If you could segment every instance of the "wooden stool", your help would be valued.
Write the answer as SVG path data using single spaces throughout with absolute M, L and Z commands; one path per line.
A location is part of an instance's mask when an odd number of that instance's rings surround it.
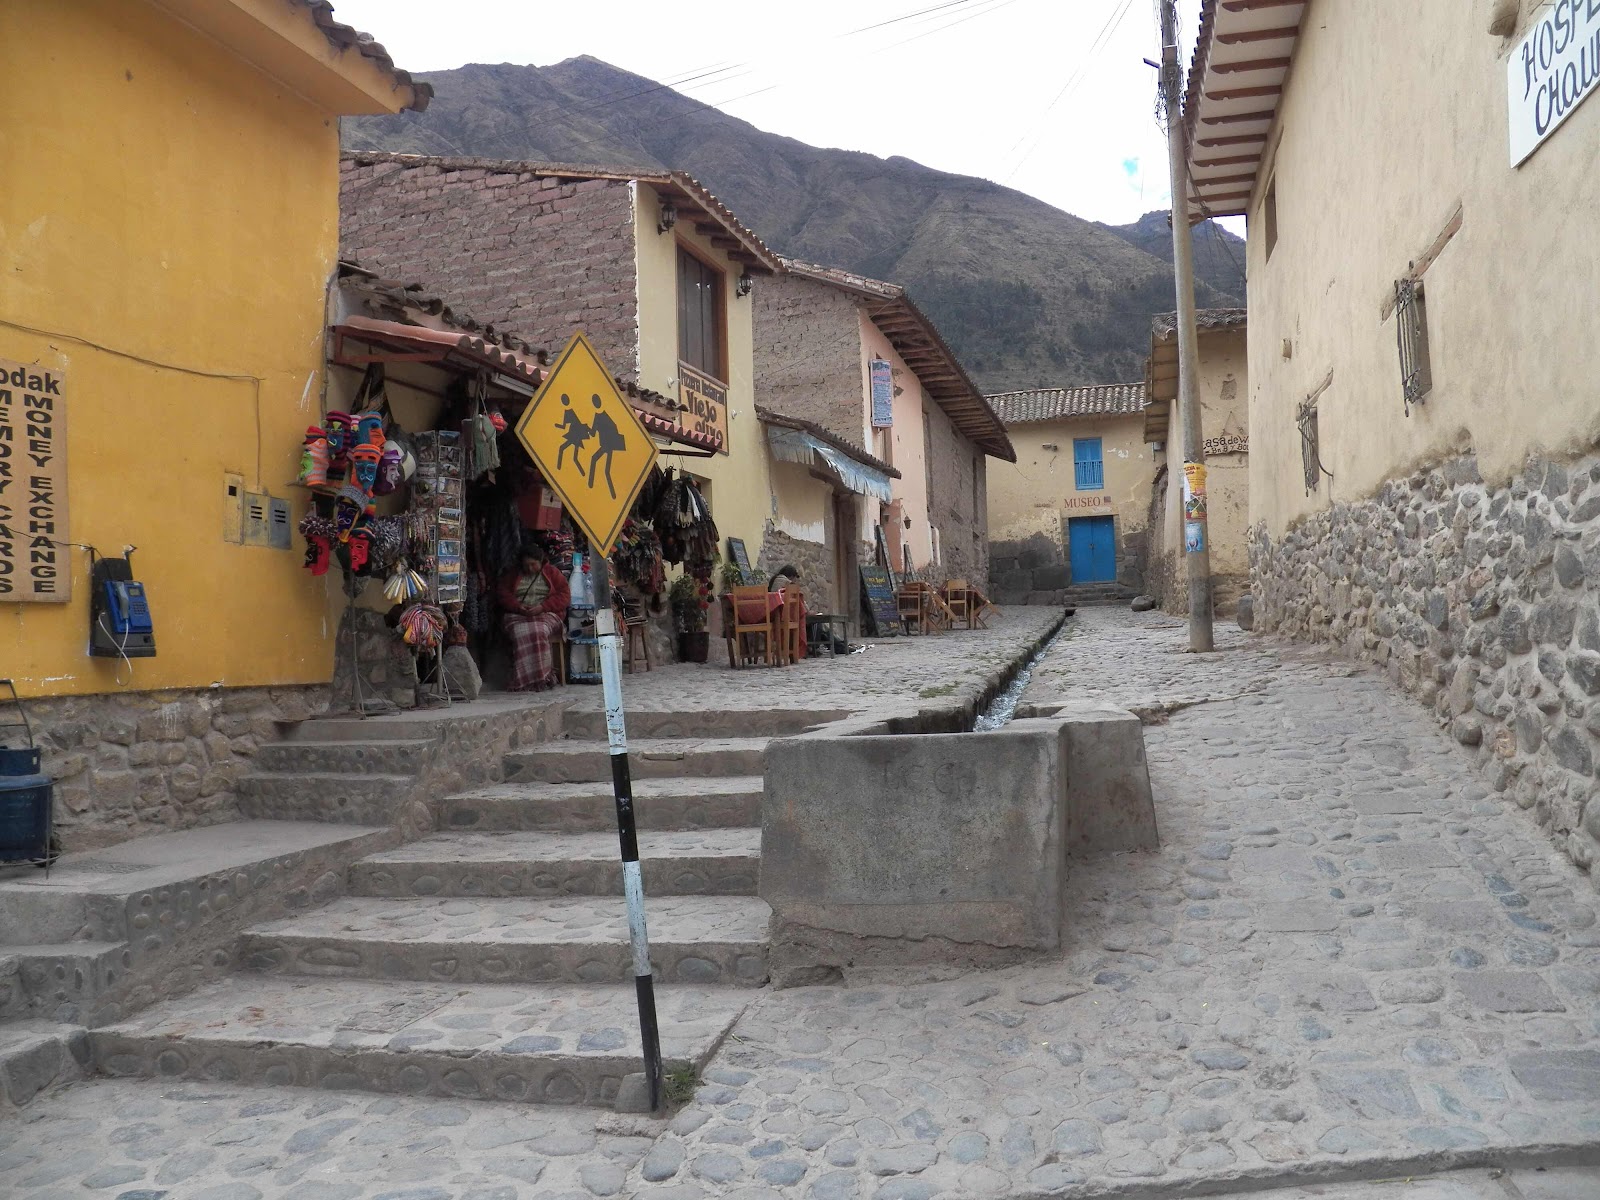
M 640 604 L 636 601 L 624 600 L 623 615 L 626 640 L 626 669 L 629 674 L 634 673 L 638 654 L 642 654 L 645 672 L 653 670 L 646 628 L 647 618 Z

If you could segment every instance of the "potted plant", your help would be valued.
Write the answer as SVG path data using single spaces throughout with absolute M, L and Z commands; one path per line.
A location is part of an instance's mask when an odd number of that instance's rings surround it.
M 673 581 L 668 592 L 678 636 L 680 661 L 703 663 L 708 660 L 709 636 L 706 627 L 710 590 L 708 585 L 686 572 Z

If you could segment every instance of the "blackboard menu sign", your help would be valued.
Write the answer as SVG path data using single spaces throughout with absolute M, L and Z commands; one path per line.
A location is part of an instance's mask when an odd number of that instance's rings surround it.
M 744 585 L 752 585 L 761 582 L 755 575 L 749 560 L 746 546 L 741 538 L 728 537 L 728 544 L 729 554 L 732 561 L 739 567 Z
M 898 606 L 892 579 L 888 571 L 881 566 L 864 564 L 859 567 L 864 605 L 874 636 L 891 636 L 896 633 L 899 622 Z

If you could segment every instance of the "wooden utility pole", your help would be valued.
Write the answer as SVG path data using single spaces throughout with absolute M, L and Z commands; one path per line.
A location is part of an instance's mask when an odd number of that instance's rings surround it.
M 1178 406 L 1183 455 L 1183 525 L 1188 592 L 1190 651 L 1207 653 L 1214 649 L 1213 612 L 1210 576 L 1204 448 L 1197 383 L 1196 313 L 1194 300 L 1192 231 L 1188 217 L 1187 161 L 1182 108 L 1182 70 L 1179 57 L 1176 0 L 1161 0 L 1162 88 L 1167 128 L 1172 199 L 1171 224 L 1173 234 L 1179 375 Z

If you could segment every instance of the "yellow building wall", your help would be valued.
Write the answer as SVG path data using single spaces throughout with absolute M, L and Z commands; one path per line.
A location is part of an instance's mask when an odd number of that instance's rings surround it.
M 1019 542 L 1039 533 L 1047 536 L 1065 554 L 1065 521 L 1070 517 L 1116 515 L 1119 538 L 1147 527 L 1155 457 L 1143 438 L 1144 418 L 1142 414 L 1129 417 L 1061 420 L 1009 425 L 1006 430 L 1018 455 L 1015 464 L 993 459 L 986 470 L 990 542 Z M 1105 489 L 1080 492 L 1076 486 L 1073 451 L 1074 438 L 1102 438 Z
M 1303 25 L 1278 120 L 1251 204 L 1247 253 L 1252 403 L 1251 516 L 1276 537 L 1306 513 L 1370 496 L 1388 479 L 1407 475 L 1417 466 L 1471 449 L 1486 484 L 1502 486 L 1532 454 L 1559 457 L 1600 441 L 1600 405 L 1595 402 L 1598 345 L 1589 332 L 1600 275 L 1600 245 L 1591 230 L 1600 202 L 1600 99 L 1590 98 L 1520 167 L 1510 166 L 1507 129 L 1507 60 L 1534 21 L 1551 15 L 1550 5 L 1523 0 L 1515 34 L 1505 39 L 1488 33 L 1490 5 L 1448 0 L 1346 0 L 1315 6 L 1314 19 Z M 1407 417 L 1402 400 L 1395 317 L 1384 312 L 1396 283 L 1439 237 L 1459 205 L 1462 225 L 1424 275 L 1433 393 Z M 1295 409 L 1332 371 L 1318 405 L 1322 462 L 1332 476 L 1306 495 Z M 1269 257 L 1261 215 L 1267 185 L 1275 180 L 1278 240 Z
M 86 553 L 75 550 L 72 599 L 67 605 L 0 604 L 0 659 L 25 695 L 326 681 L 333 663 L 325 584 L 300 568 L 300 553 L 224 543 L 224 472 L 237 472 L 248 487 L 290 497 L 303 430 L 316 418 L 321 376 L 324 295 L 337 247 L 338 121 L 150 5 L 129 0 L 74 0 L 0 6 L 0 40 L 12 50 L 0 79 L 0 156 L 11 166 L 0 194 L 0 356 L 65 372 L 70 539 L 111 555 L 134 543 L 134 575 L 148 586 L 159 657 L 132 663 L 86 657 L 89 590 Z
M 1248 589 L 1248 530 L 1250 522 L 1251 451 L 1207 454 L 1207 530 L 1214 603 L 1219 612 L 1231 612 L 1239 596 Z M 1248 336 L 1243 330 L 1200 332 L 1197 382 L 1201 411 L 1201 439 L 1250 435 Z M 1159 458 L 1171 464 L 1166 489 L 1165 519 L 1159 546 L 1166 563 L 1153 563 L 1152 576 L 1164 569 L 1170 586 L 1162 602 L 1169 611 L 1187 612 L 1185 548 L 1182 508 L 1183 430 L 1181 409 L 1175 402 L 1160 401 L 1170 405 L 1169 440 Z
M 708 498 L 722 539 L 721 551 L 725 557 L 727 537 L 743 538 L 753 563 L 759 556 L 772 503 L 764 431 L 756 415 L 753 360 L 753 302 L 735 295 L 735 284 L 744 269 L 683 220 L 668 234 L 658 233 L 660 202 L 656 191 L 645 183 L 635 185 L 635 240 L 637 247 L 639 334 L 638 386 L 675 396 L 678 390 L 677 245 L 680 240 L 691 245 L 725 272 L 727 321 L 729 453 L 708 458 L 664 454 L 660 460 L 709 482 Z

